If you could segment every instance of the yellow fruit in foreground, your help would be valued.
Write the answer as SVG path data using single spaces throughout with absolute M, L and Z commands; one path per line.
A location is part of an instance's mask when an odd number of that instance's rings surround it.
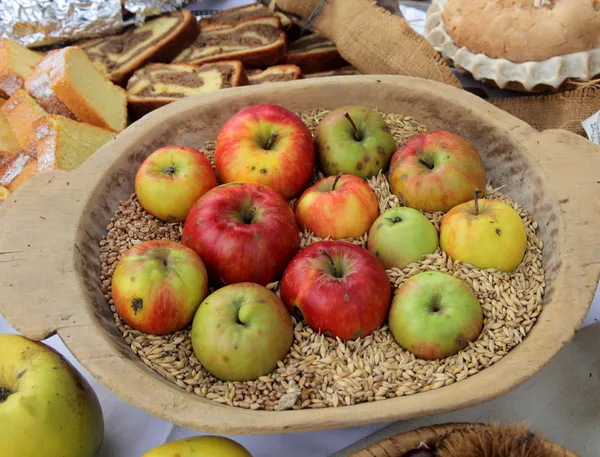
M 454 260 L 459 260 L 481 269 L 493 268 L 502 271 L 508 272 L 513 270 L 520 264 L 523 259 L 527 243 L 527 236 L 524 224 L 518 213 L 510 206 L 499 201 L 486 199 L 480 199 L 476 196 L 475 200 L 458 205 L 445 214 L 442 220 L 440 228 L 440 247 Z
M 253 457 L 243 446 L 228 438 L 217 436 L 198 436 L 167 443 L 154 448 L 147 452 L 141 457 Z
M 21 336 L 8 334 L 0 334 L 0 456 L 8 457 L 95 457 L 99 451 L 103 438 L 104 427 L 101 409 L 96 395 L 84 378 L 57 352 L 42 343 L 31 341 Z

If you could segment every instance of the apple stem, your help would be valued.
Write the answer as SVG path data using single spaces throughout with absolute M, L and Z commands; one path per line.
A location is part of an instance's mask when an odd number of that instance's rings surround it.
M 169 166 L 165 168 L 164 167 L 163 171 L 166 175 L 170 176 L 174 176 L 176 171 L 176 168 L 173 166 Z
M 335 178 L 332 187 L 332 191 L 336 190 L 335 189 L 335 187 L 342 175 L 342 173 L 338 173 Z
M 434 164 L 432 164 L 422 158 L 419 158 L 419 163 L 426 166 L 428 169 L 432 170 L 434 168 Z
M 350 113 L 345 113 L 345 116 L 349 121 L 352 126 L 354 132 L 354 136 L 355 140 L 359 141 L 360 139 L 359 131 L 358 130 L 353 120 L 349 114 Z
M 244 223 L 246 224 L 250 224 L 256 211 L 256 207 L 254 206 L 252 206 L 244 216 Z
M 400 216 L 396 216 L 393 218 L 388 218 L 386 219 L 393 223 L 397 223 L 402 222 L 402 218 Z
M 3 387 L 0 387 L 0 403 L 4 402 L 12 393 L 13 392 L 8 389 Z
M 329 263 L 331 268 L 333 271 L 333 276 L 336 278 L 340 278 L 340 275 L 336 267 L 336 265 L 334 261 L 329 253 L 323 249 L 322 248 L 321 252 L 323 255 L 327 257 Z
M 272 132 L 270 135 L 264 148 L 266 150 L 270 150 L 274 143 L 277 138 L 278 134 L 276 132 Z
M 475 189 L 474 194 L 474 200 L 475 214 L 478 215 L 479 215 L 479 200 L 478 202 L 479 194 L 482 192 L 478 189 Z

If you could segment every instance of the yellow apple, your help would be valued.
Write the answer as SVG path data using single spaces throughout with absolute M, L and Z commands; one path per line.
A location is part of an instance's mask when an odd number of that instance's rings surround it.
M 513 208 L 506 204 L 496 200 L 478 199 L 478 191 L 475 191 L 475 200 L 453 207 L 442 219 L 440 230 L 440 247 L 454 260 L 458 260 L 481 269 L 491 268 L 507 272 L 514 270 L 521 262 L 525 253 L 527 241 L 526 229 L 520 216 Z
M 0 334 L 0 456 L 7 457 L 95 457 L 99 451 L 103 438 L 104 429 L 102 412 L 97 397 L 85 379 L 60 354 L 44 344 L 32 341 L 18 335 Z
M 198 436 L 171 442 L 155 447 L 146 453 L 141 457 L 253 457 L 243 446 L 228 438 L 219 436 L 208 436 Z

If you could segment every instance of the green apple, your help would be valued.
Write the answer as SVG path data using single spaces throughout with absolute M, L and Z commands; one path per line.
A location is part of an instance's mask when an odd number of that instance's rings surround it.
M 279 360 L 283 360 L 293 343 L 293 328 L 290 314 L 281 300 L 277 295 L 265 287 L 254 283 L 247 282 L 228 285 L 216 291 L 207 297 L 199 307 L 193 320 L 191 337 L 194 353 L 204 368 L 217 378 L 227 381 L 251 381 L 269 373 L 275 369 Z
M 243 446 L 232 440 L 226 437 L 205 435 L 188 438 L 166 443 L 156 447 L 145 453 L 142 457 L 253 457 Z
M 439 244 L 438 232 L 428 218 L 418 210 L 406 207 L 395 207 L 387 210 L 376 219 L 369 230 L 367 248 L 372 253 L 383 263 L 387 270 L 393 267 L 403 269 L 409 264 L 424 259 L 426 255 L 435 252 Z
M 41 343 L 32 341 L 18 335 L 0 334 L 0 456 L 5 457 L 92 457 L 97 455 L 103 440 L 104 428 L 102 412 L 99 402 L 94 392 L 87 382 L 66 359 L 53 349 Z
M 353 174 L 364 179 L 373 176 L 386 169 L 396 148 L 395 141 L 383 117 L 378 113 L 363 106 L 347 106 L 330 111 L 317 126 L 315 133 L 315 138 L 320 166 L 325 175 L 335 175 L 339 173 Z
M 483 313 L 480 303 L 471 290 L 463 281 L 445 273 L 429 271 L 411 277 L 399 287 L 393 299 L 389 316 L 389 329 L 398 344 L 419 358 L 426 360 L 442 359 L 453 355 L 477 339 L 483 327 Z

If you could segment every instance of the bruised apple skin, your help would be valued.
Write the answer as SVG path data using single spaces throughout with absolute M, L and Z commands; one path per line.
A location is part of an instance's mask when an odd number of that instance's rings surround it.
M 435 360 L 451 356 L 467 346 L 469 342 L 477 339 L 483 327 L 483 313 L 480 303 L 471 290 L 463 281 L 445 273 L 430 271 L 414 275 L 399 287 L 393 299 L 389 315 L 389 328 L 397 343 L 417 357 L 426 360 Z
M 0 455 L 6 457 L 96 457 L 103 441 L 104 429 L 102 410 L 96 394 L 86 380 L 68 361 L 52 348 L 42 343 L 31 341 L 19 335 L 0 334 Z
M 182 243 L 196 251 L 204 261 L 213 284 L 224 285 L 243 282 L 254 282 L 264 286 L 279 279 L 287 264 L 299 250 L 300 240 L 294 212 L 282 195 L 266 186 L 257 184 L 240 182 L 221 185 L 213 189 L 198 200 L 190 212 L 183 228 Z
M 226 437 L 218 436 L 206 435 L 204 436 L 197 436 L 169 442 L 156 447 L 145 453 L 142 457 L 252 457 L 252 455 L 240 444 Z
M 302 192 L 310 182 L 314 170 L 316 153 L 312 136 L 308 128 L 297 115 L 281 106 L 266 104 L 245 107 L 228 120 L 222 128 L 217 138 L 215 153 L 215 165 L 219 179 L 223 183 L 241 181 L 268 186 L 281 194 L 287 199 L 293 198 Z
M 367 336 L 382 325 L 388 313 L 391 296 L 391 286 L 385 269 L 376 257 L 364 248 L 345 241 L 320 241 L 305 248 L 290 262 L 283 276 L 281 284 L 281 297 L 290 311 L 299 310 L 306 323 L 315 330 L 345 340 L 354 339 Z
M 333 239 L 362 236 L 367 232 L 379 213 L 379 205 L 376 195 L 369 185 L 362 179 L 353 175 L 348 174 L 329 177 L 322 179 L 306 190 L 299 199 L 295 212 L 298 226 L 301 230 L 308 229 L 317 236 L 323 238 L 329 236 Z
M 293 329 L 291 317 L 281 300 L 276 294 L 265 287 L 254 283 L 239 283 L 226 286 L 209 295 L 199 307 L 192 325 L 191 339 L 194 353 L 204 368 L 217 378 L 226 381 L 251 381 L 269 373 L 277 367 L 277 361 L 283 360 L 289 351 L 293 341 Z
M 159 335 L 168 334 L 180 330 L 190 324 L 198 307 L 208 293 L 208 275 L 202 259 L 192 250 L 178 243 L 164 240 L 156 240 L 143 242 L 135 245 L 126 252 L 119 261 L 115 270 L 112 281 L 112 296 L 117 312 L 125 322 L 133 328 L 149 334 Z
M 409 139 L 404 146 L 393 155 L 390 165 L 389 180 L 392 192 L 398 197 L 403 206 L 411 207 L 425 212 L 448 211 L 455 206 L 472 199 L 473 192 L 477 189 L 486 190 L 486 172 L 484 164 L 477 150 L 469 141 L 449 131 L 436 130 L 417 135 Z
M 141 205 L 146 211 L 161 220 L 168 222 L 183 222 L 195 201 L 209 190 L 217 186 L 216 176 L 208 159 L 201 151 L 190 147 L 178 146 L 167 146 L 155 151 L 146 158 L 138 170 L 135 180 L 136 194 Z

